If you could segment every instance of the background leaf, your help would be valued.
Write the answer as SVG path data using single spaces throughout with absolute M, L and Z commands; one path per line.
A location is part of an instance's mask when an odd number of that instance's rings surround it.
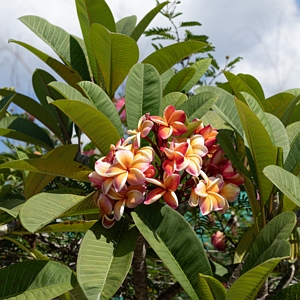
M 200 299 L 207 300 L 225 300 L 226 298 L 226 290 L 222 284 L 216 279 L 210 276 L 206 276 L 201 274 L 198 274 L 198 282 L 199 290 L 201 297 Z

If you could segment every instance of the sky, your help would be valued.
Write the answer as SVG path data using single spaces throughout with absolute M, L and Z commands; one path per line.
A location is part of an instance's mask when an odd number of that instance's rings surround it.
M 236 74 L 241 73 L 252 74 L 261 83 L 267 97 L 290 88 L 300 87 L 300 0 L 215 0 L 182 0 L 177 10 L 184 14 L 175 19 L 176 24 L 185 21 L 197 21 L 201 23 L 202 27 L 192 27 L 194 33 L 209 35 L 209 40 L 215 48 L 214 55 L 221 67 L 225 64 L 225 56 L 233 58 L 240 56 L 244 59 L 231 71 Z M 55 56 L 51 49 L 23 24 L 17 18 L 26 15 L 37 15 L 75 35 L 82 36 L 77 18 L 74 0 L 1 0 L 0 21 L 0 87 L 14 86 L 18 92 L 34 97 L 31 84 L 31 76 L 37 67 L 51 72 L 47 66 L 32 54 L 20 46 L 8 42 L 9 38 L 24 41 L 49 54 Z M 116 21 L 126 16 L 137 15 L 138 21 L 151 9 L 156 5 L 155 0 L 129 0 L 125 1 L 107 0 Z M 150 38 L 142 37 L 139 43 L 141 60 L 153 51 Z M 149 26 L 169 26 L 168 22 L 159 14 Z

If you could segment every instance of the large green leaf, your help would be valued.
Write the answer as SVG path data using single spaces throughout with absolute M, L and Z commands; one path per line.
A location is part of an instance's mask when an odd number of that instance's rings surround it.
M 233 95 L 230 94 L 224 90 L 213 86 L 207 86 L 209 85 L 205 86 L 201 86 L 195 90 L 196 93 L 200 93 L 206 91 L 212 92 L 216 93 L 219 97 L 217 101 L 215 102 L 213 106 L 213 110 L 225 121 L 235 130 L 237 131 L 240 136 L 243 136 L 243 128 L 240 121 L 234 99 Z
M 167 46 L 156 51 L 151 54 L 141 62 L 153 65 L 158 71 L 160 75 L 163 73 L 186 57 L 204 48 L 207 44 L 202 42 L 194 41 L 184 41 L 186 42 L 181 42 Z
M 127 124 L 128 128 L 132 130 L 137 128 L 138 122 L 141 116 L 146 113 L 150 113 L 152 115 L 159 115 L 160 109 L 160 105 L 162 94 L 161 80 L 159 75 L 157 71 L 152 65 L 146 64 L 138 63 L 130 70 L 127 81 L 125 94 L 126 102 L 125 101 L 126 108 L 126 112 Z
M 241 92 L 240 94 L 241 94 L 250 108 L 255 114 L 259 119 L 263 125 L 266 129 L 274 145 L 274 140 L 273 131 L 268 119 L 263 109 L 260 105 L 258 101 L 251 95 L 245 92 Z
M 100 80 L 99 75 L 99 69 L 97 65 L 96 59 L 92 49 L 91 40 L 91 24 L 96 23 L 103 25 L 111 31 L 115 33 L 116 29 L 115 22 L 111 11 L 105 0 L 101 0 L 97 1 L 91 0 L 76 0 L 76 5 L 77 13 L 85 45 L 89 63 L 93 77 L 93 80 L 98 84 Z
M 265 98 L 264 92 L 261 85 L 257 79 L 251 75 L 247 74 L 243 74 L 239 73 L 241 74 L 236 75 L 243 80 L 247 85 L 257 96 L 262 102 Z
M 286 126 L 289 124 L 293 114 L 293 112 L 295 108 L 299 101 L 300 97 L 300 94 L 293 99 L 285 110 L 285 111 L 281 119 L 282 123 Z
M 138 61 L 139 55 L 138 46 L 134 40 L 126 35 L 109 32 L 105 27 L 99 24 L 93 24 L 91 28 L 91 37 L 92 47 L 105 84 L 105 88 L 109 96 L 112 98 L 117 89 L 124 80 L 132 66 Z
M 191 67 L 196 69 L 196 71 L 194 75 L 190 81 L 184 86 L 183 91 L 184 89 L 186 93 L 190 91 L 198 82 L 200 79 L 205 73 L 209 67 L 211 63 L 212 59 L 210 58 L 204 58 L 194 63 Z
M 298 283 L 289 286 L 283 289 L 277 294 L 272 296 L 272 300 L 288 300 L 292 299 L 296 300 L 299 299 L 300 291 L 300 283 Z
M 23 226 L 30 232 L 35 232 L 55 219 L 62 215 L 66 212 L 71 210 L 76 210 L 74 206 L 78 205 L 80 202 L 84 201 L 86 197 L 79 195 L 75 194 L 71 194 L 71 190 L 59 189 L 40 193 L 30 198 L 26 202 L 22 207 L 20 214 L 20 220 Z M 87 196 L 88 198 L 92 197 L 92 193 L 91 195 Z
M 142 234 L 156 253 L 171 272 L 176 279 L 180 284 L 191 299 L 199 299 L 201 295 L 198 288 L 198 273 L 211 276 L 212 272 L 205 252 L 199 238 L 184 218 L 177 212 L 168 206 L 159 203 L 155 203 L 148 206 L 144 205 L 138 206 L 132 213 L 133 220 Z
M 174 68 L 169 68 L 168 70 L 161 74 L 162 88 L 164 89 L 167 84 L 169 81 L 175 74 Z
M 289 172 L 277 166 L 273 165 L 271 166 L 267 166 L 263 171 L 265 175 L 273 184 L 277 186 L 278 189 L 282 192 L 292 201 L 299 207 L 300 205 L 300 179 L 296 176 Z
M 17 218 L 18 215 L 21 208 L 25 201 L 25 200 L 15 198 L 17 199 L 5 199 L 4 201 L 0 201 L 0 212 L 5 212 L 12 216 L 12 217 Z
M 84 181 L 89 182 L 88 177 L 89 173 L 93 171 L 89 168 L 81 164 L 74 161 L 70 161 L 66 164 L 65 158 L 40 158 L 38 159 L 16 160 L 1 164 L 0 169 L 13 168 L 13 169 L 24 170 L 42 173 L 58 176 L 71 178 Z
M 262 171 L 266 166 L 276 164 L 277 152 L 265 128 L 256 115 L 251 110 L 247 105 L 236 99 L 236 104 L 240 119 L 243 126 L 246 137 L 254 162 L 255 169 L 251 172 L 255 172 L 258 180 L 259 191 L 261 197 L 261 201 L 263 205 L 268 201 L 273 185 L 265 176 Z
M 207 300 L 225 300 L 226 298 L 226 290 L 222 284 L 222 283 L 218 281 L 218 280 L 210 276 L 199 274 L 198 275 L 198 283 L 200 295 L 200 299 Z
M 85 294 L 88 299 L 109 299 L 113 296 L 120 286 L 125 278 L 129 270 L 137 237 L 138 232 L 135 226 L 134 227 L 129 218 L 123 218 L 119 221 L 110 229 L 105 229 L 101 224 L 101 220 L 94 225 L 86 234 L 82 242 L 78 256 L 77 273 L 77 277 L 80 285 Z
M 272 258 L 279 257 L 290 256 L 290 245 L 287 240 L 293 229 L 296 223 L 296 215 L 292 212 L 283 212 L 270 221 L 259 233 L 256 238 L 252 246 L 243 266 L 242 273 L 244 273 L 258 265 Z
M 82 78 L 88 80 L 89 78 L 89 72 L 86 60 L 85 55 L 80 45 L 77 40 L 63 29 L 50 23 L 46 20 L 42 18 L 37 16 L 32 15 L 30 16 L 24 16 L 18 19 L 23 23 L 52 48 L 57 55 L 68 65 L 78 71 Z
M 192 79 L 196 71 L 196 69 L 191 67 L 187 67 L 177 72 L 169 81 L 166 85 L 163 92 L 163 95 L 165 95 L 169 93 L 178 91 L 179 92 L 183 92 L 187 93 L 189 91 L 185 91 L 184 88 L 188 82 Z
M 108 96 L 99 86 L 91 82 L 87 81 L 83 81 L 78 84 L 85 93 L 90 100 L 94 103 L 95 107 L 107 117 L 114 125 L 118 131 L 119 135 L 123 136 L 124 132 L 121 120 L 117 110 L 111 99 Z
M 74 87 L 75 87 L 78 82 L 82 81 L 82 79 L 79 73 L 70 67 L 63 64 L 57 60 L 53 58 L 47 54 L 41 51 L 26 43 L 14 40 L 9 40 L 9 42 L 12 42 L 22 46 L 31 52 L 42 60 L 69 84 Z
M 172 92 L 163 97 L 161 102 L 159 116 L 163 116 L 163 113 L 165 109 L 167 106 L 172 105 L 178 109 L 184 102 L 188 100 L 188 99 L 187 95 L 179 92 Z
M 78 101 L 68 100 L 63 100 L 57 101 L 51 103 L 64 112 L 69 118 L 73 120 L 76 125 L 87 135 L 94 144 L 101 152 L 102 154 L 106 154 L 109 152 L 111 144 L 116 144 L 120 137 L 119 133 L 111 121 L 102 113 L 96 109 L 84 103 Z
M 126 17 L 125 17 L 119 20 L 116 24 L 116 32 L 122 34 L 124 34 L 128 36 L 131 36 L 132 32 L 134 29 L 137 21 L 137 17 L 134 15 Z
M 180 104 L 179 109 L 185 111 L 188 121 L 191 122 L 196 118 L 201 119 L 204 114 L 211 108 L 218 98 L 218 95 L 212 92 L 201 92 L 203 93 L 198 93 L 190 98 L 181 105 Z
M 30 171 L 24 183 L 24 193 L 25 199 L 27 199 L 34 195 L 38 193 L 51 181 L 57 176 L 53 175 L 49 175 L 41 173 L 31 172 Z M 75 157 L 78 150 L 78 146 L 76 145 L 65 145 L 56 148 L 50 151 L 43 156 L 43 158 L 64 158 L 66 162 L 69 161 L 73 161 Z
M 285 257 L 277 258 L 270 259 L 248 271 L 236 280 L 229 290 L 227 294 L 226 300 L 241 300 L 239 299 L 248 300 L 254 300 L 258 292 L 265 281 L 276 265 L 284 258 L 288 257 L 289 255 L 288 253 Z
M 169 3 L 168 1 L 164 2 L 159 4 L 144 16 L 144 18 L 140 21 L 131 34 L 131 39 L 132 37 L 135 41 L 139 41 L 138 40 L 144 32 L 147 27 L 157 14 L 161 11 L 163 7 Z
M 42 260 L 35 260 L 33 261 L 27 261 L 11 265 L 0 270 L 1 285 L 0 286 L 0 299 L 13 299 L 17 300 L 26 299 L 30 300 L 37 299 L 45 300 L 54 298 L 72 289 L 76 284 L 76 278 L 71 270 L 66 266 L 58 262 Z
M 19 117 L 13 116 L 11 117 L 7 117 L 3 118 L 0 122 L 0 136 L 2 136 L 22 141 L 27 143 L 31 143 L 49 150 L 49 149 L 53 149 L 53 144 L 47 133 L 36 124 L 26 119 Z

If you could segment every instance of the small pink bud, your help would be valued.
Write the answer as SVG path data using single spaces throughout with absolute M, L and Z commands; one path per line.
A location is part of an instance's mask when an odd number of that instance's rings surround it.
M 212 243 L 215 248 L 220 251 L 224 251 L 226 247 L 226 239 L 224 233 L 220 231 L 217 231 L 216 233 L 212 235 L 211 240 Z

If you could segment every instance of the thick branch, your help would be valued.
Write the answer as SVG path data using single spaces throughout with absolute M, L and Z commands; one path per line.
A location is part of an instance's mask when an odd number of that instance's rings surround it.
M 0 236 L 3 236 L 10 233 L 16 229 L 20 225 L 19 221 L 16 220 L 11 222 L 0 226 Z
M 144 238 L 141 234 L 139 234 L 135 248 L 133 258 L 132 264 L 133 276 L 133 281 L 135 293 L 135 296 L 137 300 L 148 300 L 147 279 L 146 253 L 146 242 Z

